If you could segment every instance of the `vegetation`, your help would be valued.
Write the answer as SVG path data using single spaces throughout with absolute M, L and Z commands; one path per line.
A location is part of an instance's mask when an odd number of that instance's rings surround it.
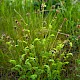
M 3 80 L 79 80 L 80 78 L 80 33 L 80 1 L 68 0 L 23 0 L 0 0 L 0 79 Z

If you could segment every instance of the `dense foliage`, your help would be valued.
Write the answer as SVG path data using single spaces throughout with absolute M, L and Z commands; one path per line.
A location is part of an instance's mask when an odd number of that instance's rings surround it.
M 0 79 L 3 80 L 79 80 L 80 78 L 80 33 L 80 1 L 76 0 L 77 1 L 73 0 L 0 0 Z

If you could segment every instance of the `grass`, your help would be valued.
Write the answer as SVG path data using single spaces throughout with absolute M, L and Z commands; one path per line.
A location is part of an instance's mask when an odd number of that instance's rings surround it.
M 60 3 L 61 1 L 61 7 L 56 9 L 52 9 L 50 5 L 46 6 L 48 11 L 44 12 L 45 5 L 43 5 L 42 10 L 41 12 L 40 7 L 40 6 L 35 8 L 38 8 L 34 10 L 33 0 L 1 0 L 0 3 L 1 7 L 0 5 L 0 78 L 3 80 L 76 80 L 74 79 L 79 80 L 80 74 L 79 67 L 80 69 L 80 45 L 79 47 L 80 41 L 80 2 L 76 2 L 75 4 L 72 4 L 71 0 L 67 0 L 66 2 L 59 0 Z

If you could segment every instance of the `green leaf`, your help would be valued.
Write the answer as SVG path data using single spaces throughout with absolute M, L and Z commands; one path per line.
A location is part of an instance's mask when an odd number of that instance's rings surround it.
M 29 77 L 33 80 L 36 80 L 37 76 L 37 74 L 34 74 Z
M 23 73 L 21 72 L 22 66 L 20 65 L 15 65 L 15 67 L 11 68 L 11 70 L 15 70 L 19 72 L 19 74 Z
M 15 65 L 15 67 L 21 69 L 23 67 L 20 65 Z
M 70 46 L 72 47 L 72 42 L 70 42 Z
M 25 53 L 26 52 L 29 52 L 29 47 L 28 46 L 24 48 Z
M 80 59 L 77 59 L 76 63 L 77 62 L 79 65 L 80 63 Z
M 44 46 L 46 43 L 46 39 L 43 39 L 42 42 Z
M 30 49 L 34 49 L 34 45 L 30 44 Z
M 49 59 L 49 63 L 50 62 L 54 63 L 55 61 L 53 59 Z
M 25 63 L 28 70 L 31 70 L 32 66 L 30 62 L 27 60 L 26 59 Z
M 28 42 L 25 41 L 21 41 L 27 45 Z
M 51 77 L 51 73 L 50 66 L 48 65 L 44 65 L 44 71 L 47 73 L 48 77 Z
M 61 50 L 62 49 L 64 45 L 62 44 L 57 44 L 59 45 L 55 48 L 58 50 Z
M 73 56 L 73 54 L 72 53 L 68 53 L 67 56 Z
M 52 29 L 52 25 L 50 24 L 49 23 L 49 28 Z
M 11 42 L 10 41 L 5 43 L 8 45 L 11 45 Z
M 62 58 L 65 56 L 64 52 L 59 56 Z
M 37 38 L 36 39 L 35 37 L 34 42 L 39 41 L 41 40 Z
M 75 75 L 78 77 L 80 77 L 80 75 Z
M 22 60 L 24 60 L 24 58 L 26 55 L 27 54 L 22 54 L 21 59 Z
M 63 63 L 64 65 L 69 64 L 69 62 L 65 62 Z
M 26 75 L 23 75 L 21 76 L 20 77 L 18 80 L 26 79 Z
M 16 60 L 10 60 L 9 62 L 14 65 L 16 65 Z
M 56 35 L 52 34 L 49 36 L 53 37 Z

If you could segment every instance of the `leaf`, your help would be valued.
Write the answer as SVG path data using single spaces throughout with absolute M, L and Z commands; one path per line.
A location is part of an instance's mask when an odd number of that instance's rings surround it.
M 28 46 L 24 48 L 25 53 L 26 52 L 29 52 L 29 47 Z
M 11 68 L 11 70 L 15 70 L 19 72 L 20 75 L 22 72 L 21 73 L 22 67 L 21 65 L 15 65 L 15 67 Z
M 59 73 L 59 70 L 53 70 L 52 73 L 53 74 L 55 75 Z
M 32 66 L 30 62 L 27 60 L 26 59 L 25 63 L 28 70 L 31 70 Z
M 39 41 L 41 40 L 37 38 L 36 39 L 35 37 L 34 42 Z
M 29 59 L 34 61 L 36 58 L 30 57 L 29 58 Z
M 28 42 L 25 41 L 21 41 L 27 45 Z
M 62 58 L 65 56 L 64 52 L 59 56 Z
M 16 65 L 16 60 L 10 60 L 9 62 L 13 64 L 14 65 Z
M 47 73 L 48 77 L 51 77 L 51 71 L 49 65 L 44 65 L 44 71 Z
M 21 76 L 20 77 L 18 80 L 26 79 L 26 75 L 23 75 Z
M 72 53 L 68 53 L 67 56 L 73 56 L 73 54 Z
M 36 71 L 34 72 L 38 75 L 39 75 L 44 72 L 42 71 L 44 70 L 37 68 L 39 67 L 32 67 L 32 69 Z
M 80 75 L 75 75 L 78 77 L 80 77 Z
M 55 48 L 58 50 L 61 50 L 62 49 L 64 45 L 62 44 L 57 44 L 59 45 Z
M 37 74 L 34 74 L 29 77 L 33 80 L 36 80 L 37 76 Z
M 77 62 L 79 65 L 80 63 L 80 59 L 77 59 L 76 63 Z
M 49 62 L 54 62 L 52 63 L 56 62 L 52 59 L 49 59 Z
M 55 79 L 60 80 L 60 71 L 58 70 L 53 70 L 52 72 L 53 80 L 57 80 Z
M 53 37 L 56 35 L 52 34 L 49 36 Z
M 40 45 L 41 43 L 40 39 L 36 38 L 35 38 L 33 42 L 34 46 L 36 45 Z
M 50 24 L 49 23 L 49 28 L 52 29 L 52 25 Z
M 24 58 L 26 55 L 27 54 L 22 54 L 21 59 L 22 60 L 24 60 Z
M 72 42 L 70 42 L 70 46 L 72 47 Z
M 15 67 L 21 69 L 23 67 L 20 65 L 15 65 Z
M 20 45 L 15 45 L 15 47 L 18 47 Z
M 10 46 L 11 44 L 10 40 L 9 42 L 6 42 L 6 44 Z
M 30 44 L 30 49 L 34 49 L 34 45 Z
M 59 70 L 60 71 L 62 67 L 63 63 L 59 61 L 57 64 L 57 70 Z
M 69 64 L 69 62 L 65 62 L 63 63 L 64 65 Z
M 42 42 L 44 46 L 46 43 L 46 39 L 43 39 Z

